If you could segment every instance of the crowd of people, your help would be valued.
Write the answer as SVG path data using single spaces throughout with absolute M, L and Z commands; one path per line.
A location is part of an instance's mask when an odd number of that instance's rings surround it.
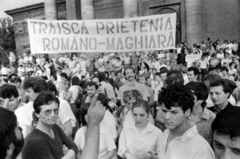
M 177 159 L 235 159 L 240 158 L 240 67 L 239 59 L 240 51 L 237 41 L 213 41 L 209 38 L 201 43 L 190 46 L 185 42 L 178 45 L 175 50 L 153 51 L 136 51 L 120 53 L 78 53 L 54 55 L 33 55 L 26 53 L 18 57 L 18 61 L 13 60 L 8 64 L 4 63 L 1 68 L 0 107 L 0 158 L 19 159 L 73 159 L 77 158 L 90 159 Z

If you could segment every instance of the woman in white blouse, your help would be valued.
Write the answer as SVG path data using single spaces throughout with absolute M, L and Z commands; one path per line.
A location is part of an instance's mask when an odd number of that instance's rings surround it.
M 150 113 L 150 108 L 147 101 L 142 100 L 138 100 L 133 104 L 132 108 L 132 112 L 134 120 L 135 121 L 131 126 L 125 127 L 123 129 L 120 136 L 119 143 L 118 155 L 122 157 L 122 158 L 131 159 L 158 159 L 157 155 L 160 149 L 160 142 L 161 144 L 160 138 L 162 134 L 161 130 L 156 127 L 149 122 L 148 121 L 148 117 Z
M 116 146 L 112 135 L 109 129 L 102 124 L 100 126 L 100 131 L 99 146 L 99 150 L 98 159 L 113 159 L 116 153 Z M 79 157 L 85 145 L 86 136 L 87 128 L 87 120 L 88 122 L 87 110 L 83 110 L 82 114 L 83 120 L 83 124 L 84 126 L 79 129 L 76 134 L 74 141 L 78 148 L 79 153 L 78 154 Z

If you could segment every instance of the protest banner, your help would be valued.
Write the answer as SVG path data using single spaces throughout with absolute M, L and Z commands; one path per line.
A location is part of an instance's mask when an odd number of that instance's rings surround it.
M 168 14 L 158 15 L 124 19 L 92 20 L 73 20 L 65 21 L 57 20 L 53 21 L 47 20 L 38 20 L 28 19 L 28 26 L 31 50 L 32 54 L 53 53 L 82 52 L 125 52 L 130 51 L 153 50 L 158 50 L 175 49 L 176 20 L 176 13 L 172 14 Z
M 200 54 L 189 54 L 191 55 L 186 55 L 186 62 L 193 62 L 198 60 L 202 57 L 201 56 Z

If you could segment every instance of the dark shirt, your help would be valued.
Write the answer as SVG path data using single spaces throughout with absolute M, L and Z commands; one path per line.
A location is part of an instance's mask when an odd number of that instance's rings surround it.
M 119 79 L 117 79 L 113 82 L 115 83 L 113 84 L 115 88 L 117 88 L 119 91 L 119 88 L 123 85 Z
M 217 114 L 222 111 L 227 111 L 228 109 L 232 109 L 230 108 L 234 106 L 229 102 L 228 101 L 228 105 L 222 110 L 220 110 L 216 107 L 218 106 L 209 107 L 208 109 L 212 111 L 213 113 Z
M 56 139 L 52 139 L 50 136 L 43 132 L 38 129 L 34 129 L 29 135 L 26 140 L 26 142 L 22 152 L 22 155 L 23 159 L 60 159 L 64 156 L 63 149 L 63 145 L 66 145 L 70 151 L 70 149 L 74 150 L 76 155 L 77 155 L 77 151 L 78 149 L 75 143 L 67 137 L 63 131 L 58 125 L 54 125 L 53 128 L 52 128 Z

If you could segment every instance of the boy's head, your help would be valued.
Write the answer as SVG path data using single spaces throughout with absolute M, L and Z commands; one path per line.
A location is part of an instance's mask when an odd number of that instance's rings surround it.
M 26 93 L 27 98 L 31 101 L 34 101 L 37 97 L 39 93 L 43 91 L 47 91 L 48 90 L 48 86 L 45 80 L 41 77 L 30 77 L 26 79 L 25 78 L 23 85 L 23 87 Z
M 201 105 L 203 109 L 204 107 L 205 109 L 206 103 L 206 101 L 208 97 L 208 89 L 206 85 L 204 83 L 200 82 L 189 82 L 189 83 L 185 85 L 193 92 L 195 99 L 195 105 L 193 106 L 197 106 Z
M 232 107 L 232 108 L 226 111 L 221 111 L 223 112 L 218 113 L 215 119 L 212 124 L 211 129 L 213 133 L 213 148 L 216 158 L 217 159 L 231 159 L 229 158 L 235 159 L 240 158 L 240 108 L 238 107 Z
M 14 110 L 18 107 L 19 103 L 18 99 L 19 95 L 17 89 L 14 85 L 9 84 L 5 84 L 7 85 L 2 86 L 0 90 L 0 97 L 4 100 L 1 102 L 8 102 L 7 109 L 9 109 L 11 111 L 16 111 Z
M 159 103 L 162 103 L 162 111 L 164 115 L 164 123 L 167 128 L 171 130 L 175 129 L 182 125 L 185 121 L 186 123 L 188 117 L 191 113 L 192 109 L 194 106 L 194 98 L 193 94 L 189 88 L 183 85 L 170 85 L 167 87 L 162 89 L 162 90 L 159 95 Z

